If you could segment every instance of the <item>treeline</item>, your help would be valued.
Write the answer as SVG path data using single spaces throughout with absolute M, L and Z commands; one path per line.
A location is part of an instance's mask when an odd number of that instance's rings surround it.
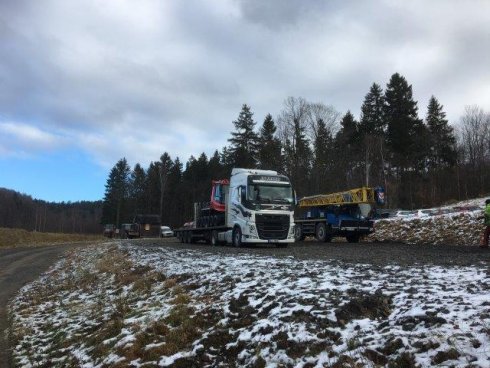
M 193 202 L 209 200 L 210 180 L 228 177 L 233 167 L 259 168 L 276 170 L 289 176 L 299 197 L 312 194 L 333 192 L 363 186 L 385 186 L 389 208 L 413 208 L 434 206 L 450 200 L 459 200 L 489 193 L 490 173 L 490 115 L 476 106 L 467 107 L 455 131 L 448 121 L 443 107 L 436 97 L 432 96 L 421 118 L 418 103 L 413 99 L 412 87 L 402 75 L 395 73 L 384 88 L 374 82 L 363 100 L 359 120 L 349 111 L 342 115 L 332 106 L 292 97 L 287 98 L 282 109 L 275 119 L 269 113 L 258 128 L 250 107 L 243 105 L 226 146 L 209 157 L 202 153 L 198 158 L 191 156 L 184 166 L 178 157 L 174 159 L 166 152 L 146 169 L 137 163 L 132 170 L 125 159 L 119 160 L 110 173 L 106 186 L 102 222 L 119 224 L 131 220 L 136 213 L 153 213 L 161 215 L 163 223 L 178 227 L 193 217 Z
M 13 228 L 21 228 L 29 231 L 71 233 L 101 233 L 101 227 L 100 223 L 102 211 L 102 201 L 88 202 L 90 201 L 53 203 L 35 199 L 30 196 L 23 194 L 4 188 L 0 188 L 0 227 Z

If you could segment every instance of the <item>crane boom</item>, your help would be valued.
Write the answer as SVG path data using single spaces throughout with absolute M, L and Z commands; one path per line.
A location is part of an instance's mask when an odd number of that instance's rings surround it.
M 377 188 L 363 187 L 361 188 L 353 189 L 335 193 L 327 194 L 323 194 L 306 197 L 299 200 L 299 207 L 306 207 L 330 205 L 355 204 L 368 203 L 375 203 L 379 202 L 377 195 Z

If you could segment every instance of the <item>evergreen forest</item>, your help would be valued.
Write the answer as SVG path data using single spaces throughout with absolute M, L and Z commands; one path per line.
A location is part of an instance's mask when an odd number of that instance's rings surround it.
M 0 227 L 9 228 L 17 228 L 31 231 L 61 233 L 67 233 L 94 234 L 101 233 L 101 228 L 100 221 L 102 213 L 102 201 L 60 202 L 62 203 L 47 202 L 42 200 L 34 199 L 30 196 L 8 189 L 0 188 Z
M 160 214 L 163 224 L 178 227 L 193 218 L 193 203 L 209 200 L 212 179 L 228 178 L 233 167 L 269 169 L 285 174 L 290 178 L 299 198 L 314 194 L 334 192 L 364 186 L 384 186 L 387 197 L 387 207 L 407 209 L 429 207 L 452 201 L 476 197 L 490 193 L 490 115 L 477 106 L 468 106 L 457 125 L 450 125 L 442 104 L 435 96 L 431 96 L 427 106 L 419 106 L 413 97 L 412 87 L 402 75 L 394 73 L 384 88 L 373 82 L 362 102 L 358 121 L 350 111 L 341 114 L 331 105 L 310 102 L 300 97 L 287 97 L 277 117 L 268 114 L 260 123 L 256 121 L 251 107 L 244 103 L 235 121 L 227 145 L 209 157 L 204 153 L 190 157 L 186 163 L 166 152 L 145 168 L 138 163 L 131 168 L 125 158 L 120 159 L 111 170 L 106 184 L 101 223 L 119 224 L 131 221 L 136 213 Z

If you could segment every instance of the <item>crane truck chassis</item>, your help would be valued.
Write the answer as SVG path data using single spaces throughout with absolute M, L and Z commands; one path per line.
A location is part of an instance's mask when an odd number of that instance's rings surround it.
M 182 243 L 193 243 L 199 240 L 203 240 L 213 245 L 224 244 L 231 244 L 238 247 L 245 243 L 274 244 L 279 247 L 284 247 L 295 241 L 294 234 L 294 210 L 295 196 L 289 178 L 274 171 L 235 168 L 232 171 L 230 180 L 213 181 L 213 186 L 210 203 L 204 205 L 200 203 L 194 203 L 194 221 L 186 224 L 181 228 L 174 230 L 175 234 Z
M 348 242 L 355 243 L 359 242 L 361 236 L 366 235 L 374 231 L 374 222 L 366 217 L 367 213 L 362 214 L 361 207 L 363 206 L 364 212 L 368 212 L 372 209 L 372 205 L 384 205 L 384 189 L 380 187 L 373 188 L 363 187 L 361 188 L 348 190 L 343 192 L 311 196 L 300 199 L 298 205 L 299 215 L 295 220 L 295 239 L 298 241 L 304 240 L 306 236 L 314 236 L 319 242 L 330 242 L 333 237 L 345 237 Z

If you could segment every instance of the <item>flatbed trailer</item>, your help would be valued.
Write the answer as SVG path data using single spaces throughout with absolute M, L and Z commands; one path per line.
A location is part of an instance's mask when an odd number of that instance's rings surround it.
M 215 227 L 188 228 L 181 228 L 174 230 L 175 236 L 179 239 L 181 243 L 195 243 L 198 241 L 204 241 L 209 244 L 215 245 L 219 245 L 224 242 L 218 239 L 219 232 L 225 232 L 232 229 L 226 226 L 217 226 Z

